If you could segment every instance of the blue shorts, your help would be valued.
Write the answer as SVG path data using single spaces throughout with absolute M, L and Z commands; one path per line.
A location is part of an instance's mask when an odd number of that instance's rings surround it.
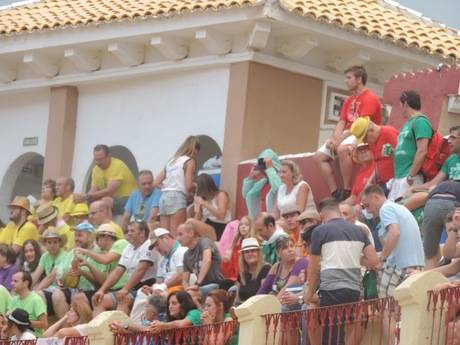
M 187 205 L 185 193 L 178 191 L 164 191 L 161 195 L 159 202 L 159 215 L 172 215 L 176 213 L 181 209 L 185 209 Z

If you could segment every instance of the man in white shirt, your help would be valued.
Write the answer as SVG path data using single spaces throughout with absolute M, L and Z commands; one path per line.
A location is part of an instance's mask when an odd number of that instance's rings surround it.
M 171 234 L 167 229 L 162 228 L 158 228 L 151 232 L 149 249 L 160 253 L 162 257 L 159 263 L 156 279 L 156 283 L 152 286 L 145 285 L 137 294 L 131 313 L 130 318 L 135 321 L 140 321 L 140 317 L 142 313 L 143 306 L 147 303 L 148 296 L 152 295 L 162 295 L 166 298 L 168 294 L 174 291 L 182 291 L 182 283 L 184 271 L 183 269 L 184 265 L 183 261 L 184 255 L 188 248 L 181 245 Z
M 144 285 L 152 285 L 155 281 L 156 273 L 160 256 L 158 252 L 149 250 L 150 242 L 148 239 L 149 229 L 145 222 L 139 222 L 135 221 L 128 225 L 127 239 L 130 243 L 124 250 L 119 261 L 118 265 L 108 276 L 105 282 L 94 295 L 92 299 L 94 310 L 94 316 L 104 311 L 116 308 L 129 315 L 131 307 L 134 301 L 137 290 Z M 121 289 L 115 293 L 109 293 L 111 289 L 120 278 L 126 270 L 129 279 L 126 285 Z

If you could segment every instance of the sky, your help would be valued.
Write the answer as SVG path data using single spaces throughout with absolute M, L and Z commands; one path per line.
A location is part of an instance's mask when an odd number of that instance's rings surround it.
M 460 30 L 460 0 L 396 0 L 402 5 L 411 8 L 419 12 L 423 13 L 423 15 L 455 29 Z
M 460 0 L 395 0 L 402 5 L 413 9 L 419 12 L 423 13 L 423 15 L 433 19 L 439 22 L 456 29 L 460 31 Z M 6 5 L 14 2 L 18 2 L 18 0 L 0 0 L 0 6 Z

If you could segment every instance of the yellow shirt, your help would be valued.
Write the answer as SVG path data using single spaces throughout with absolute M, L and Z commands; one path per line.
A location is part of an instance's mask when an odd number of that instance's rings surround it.
M 70 226 L 65 223 L 57 227 L 57 229 L 60 235 L 65 235 L 67 239 L 67 240 L 66 244 L 64 248 L 67 250 L 71 250 L 71 249 L 75 248 L 75 232 Z
M 121 227 L 116 223 L 112 221 L 109 224 L 113 227 L 118 237 L 118 239 L 124 239 L 124 233 Z
M 107 169 L 103 170 L 96 165 L 92 171 L 91 183 L 91 187 L 99 190 L 103 189 L 107 187 L 109 181 L 115 181 L 113 180 L 121 181 L 121 184 L 116 191 L 114 195 L 116 197 L 128 197 L 137 187 L 135 178 L 126 164 L 122 161 L 118 159 L 111 157 L 111 163 Z
M 8 245 L 12 245 L 13 243 L 16 230 L 16 224 L 13 222 L 9 222 L 0 232 L 0 243 Z
M 57 216 L 61 219 L 63 218 L 65 214 L 68 214 L 73 211 L 74 205 L 73 198 L 73 194 L 72 194 L 63 200 L 61 197 L 57 197 L 53 202 L 53 205 L 57 207 L 59 212 Z
M 6 228 L 1 231 L 9 230 L 6 236 L 8 241 L 12 241 L 6 244 L 14 244 L 22 247 L 25 241 L 30 239 L 39 240 L 39 233 L 37 227 L 31 222 L 27 221 L 19 230 L 16 224 L 12 222 L 8 223 Z

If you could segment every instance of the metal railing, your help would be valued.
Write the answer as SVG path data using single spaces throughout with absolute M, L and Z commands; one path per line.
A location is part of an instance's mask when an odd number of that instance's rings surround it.
M 429 344 L 460 345 L 460 319 L 458 315 L 460 312 L 460 287 L 452 287 L 438 291 L 428 291 L 428 300 L 427 311 L 432 314 L 431 336 Z
M 379 299 L 370 300 L 353 303 L 282 313 L 264 315 L 266 326 L 266 345 L 295 345 L 299 344 L 306 345 L 366 345 L 370 344 L 389 345 L 399 345 L 399 331 L 400 309 L 396 301 L 392 297 Z
M 191 327 L 173 329 L 154 334 L 145 332 L 139 333 L 119 333 L 115 334 L 115 338 L 114 345 L 202 345 L 229 345 L 238 344 L 238 321 L 228 321 L 215 324 Z

